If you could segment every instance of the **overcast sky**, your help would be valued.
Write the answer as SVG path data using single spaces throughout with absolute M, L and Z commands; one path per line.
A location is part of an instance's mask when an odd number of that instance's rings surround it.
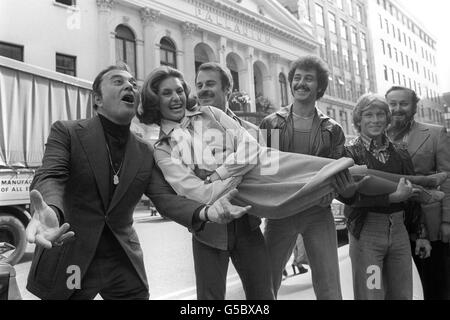
M 450 92 L 450 0 L 398 0 L 411 14 L 421 21 L 426 30 L 430 32 L 435 38 L 437 42 L 437 72 L 439 77 L 439 81 L 441 93 Z M 368 0 L 372 2 L 376 0 Z

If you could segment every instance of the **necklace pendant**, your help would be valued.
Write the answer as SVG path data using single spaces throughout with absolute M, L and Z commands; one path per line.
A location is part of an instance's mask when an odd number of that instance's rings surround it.
M 113 176 L 113 181 L 114 185 L 118 185 L 119 183 L 119 177 L 116 175 Z

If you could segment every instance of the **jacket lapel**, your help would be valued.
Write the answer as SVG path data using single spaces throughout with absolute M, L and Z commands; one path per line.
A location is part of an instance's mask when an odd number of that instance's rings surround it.
M 141 153 L 138 142 L 133 133 L 130 132 L 129 139 L 126 147 L 123 167 L 120 176 L 120 181 L 115 191 L 108 209 L 107 212 L 108 215 L 111 211 L 118 203 L 124 195 L 131 183 L 135 177 L 142 164 L 145 160 Z
M 412 159 L 414 156 L 419 150 L 425 142 L 429 139 L 430 135 L 429 131 L 427 128 L 420 126 L 420 124 L 416 122 L 415 122 L 413 127 L 410 131 L 408 139 L 408 151 Z
M 293 108 L 293 104 L 282 108 L 278 111 L 276 113 L 279 118 L 281 118 L 281 125 L 280 123 L 281 131 L 279 134 L 279 150 L 290 152 L 293 152 L 292 148 L 293 126 L 293 120 L 292 116 L 290 116 L 292 108 Z M 279 129 L 278 127 L 272 129 Z
M 76 132 L 83 148 L 96 181 L 105 211 L 108 205 L 109 179 L 109 169 L 107 152 L 106 147 L 106 142 L 102 126 L 99 118 L 97 116 L 87 121 L 85 125 L 81 124 L 81 127 L 76 129 Z

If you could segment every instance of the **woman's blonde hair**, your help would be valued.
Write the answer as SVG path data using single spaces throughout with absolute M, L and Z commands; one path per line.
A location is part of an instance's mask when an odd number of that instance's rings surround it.
M 362 113 L 372 106 L 376 105 L 382 109 L 386 113 L 387 123 L 388 125 L 391 120 L 391 114 L 388 103 L 387 103 L 385 98 L 381 95 L 372 93 L 366 93 L 359 98 L 353 110 L 353 126 L 359 133 L 361 129 L 360 124 L 362 117 Z

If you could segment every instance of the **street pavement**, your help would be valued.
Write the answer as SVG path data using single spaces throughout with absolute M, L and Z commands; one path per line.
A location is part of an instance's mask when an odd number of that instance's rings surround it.
M 196 300 L 195 278 L 192 251 L 191 234 L 183 227 L 169 220 L 164 219 L 159 216 L 151 216 L 149 211 L 141 208 L 135 212 L 135 227 L 140 239 L 144 255 L 144 260 L 150 288 L 150 300 Z M 287 269 L 289 276 L 283 280 L 278 296 L 278 300 L 315 300 L 310 271 L 300 275 L 292 275 L 291 260 L 289 260 Z M 348 245 L 341 243 L 338 250 L 339 258 L 341 282 L 343 298 L 347 300 L 353 299 L 350 259 L 348 253 Z M 34 245 L 29 244 L 25 255 L 21 262 L 15 266 L 17 283 L 23 299 L 28 300 L 34 300 L 39 299 L 25 289 L 26 281 L 34 250 Z M 245 300 L 245 295 L 240 280 L 231 262 L 230 261 L 227 279 L 227 300 Z M 414 275 L 414 299 L 423 299 L 422 290 L 416 269 Z M 101 299 L 98 295 L 97 299 Z

